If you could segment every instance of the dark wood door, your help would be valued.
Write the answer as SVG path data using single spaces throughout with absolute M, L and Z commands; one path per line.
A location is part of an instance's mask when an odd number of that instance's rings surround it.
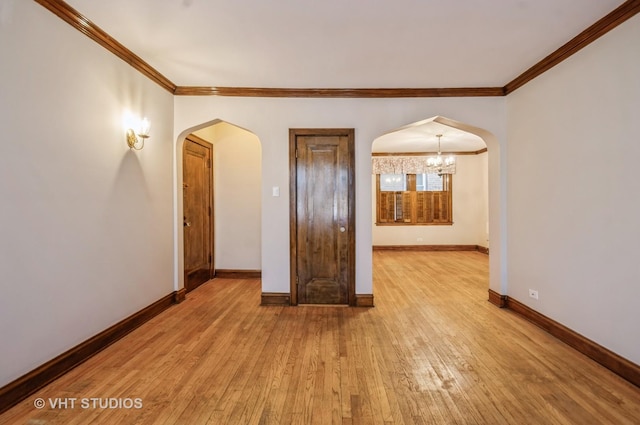
M 334 129 L 312 130 L 293 129 L 291 133 L 292 157 L 292 304 L 355 304 L 354 226 L 353 130 Z
M 184 255 L 185 287 L 186 291 L 190 291 L 213 277 L 213 220 L 212 213 L 213 191 L 213 183 L 212 162 L 213 146 L 209 143 L 190 134 L 185 141 L 183 149 L 183 209 Z

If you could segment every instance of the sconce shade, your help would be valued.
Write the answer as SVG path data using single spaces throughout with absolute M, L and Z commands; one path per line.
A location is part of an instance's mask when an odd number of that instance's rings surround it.
M 145 138 L 149 136 L 150 128 L 150 124 L 149 120 L 145 117 L 142 119 L 140 131 L 138 134 L 139 137 L 141 137 Z
M 131 128 L 127 129 L 126 138 L 127 144 L 130 149 L 140 150 L 144 147 L 144 143 L 145 139 L 149 138 L 150 126 L 149 120 L 146 117 L 141 120 L 139 133 L 137 133 Z M 138 144 L 140 145 L 138 148 Z

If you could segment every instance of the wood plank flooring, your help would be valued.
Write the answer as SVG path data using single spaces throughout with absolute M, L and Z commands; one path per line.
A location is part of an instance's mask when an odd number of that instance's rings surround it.
M 216 279 L 188 294 L 186 301 L 173 307 L 10 410 L 0 416 L 0 424 L 458 424 L 640 424 L 640 390 L 509 311 L 499 309 L 487 302 L 488 256 L 475 252 L 415 252 L 375 251 L 374 256 L 374 308 L 312 307 L 260 307 L 260 281 L 256 279 Z M 82 398 L 141 399 L 142 408 L 82 408 Z M 75 408 L 51 408 L 48 399 L 77 398 Z M 36 398 L 43 398 L 47 405 L 39 410 L 33 406 Z

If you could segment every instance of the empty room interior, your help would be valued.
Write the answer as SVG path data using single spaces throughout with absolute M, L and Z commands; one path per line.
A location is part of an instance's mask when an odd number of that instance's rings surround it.
M 174 0 L 170 1 L 6 0 L 0 1 L 0 129 L 0 276 L 0 424 L 640 424 L 640 166 L 640 0 L 400 1 L 376 3 L 357 0 L 289 1 Z

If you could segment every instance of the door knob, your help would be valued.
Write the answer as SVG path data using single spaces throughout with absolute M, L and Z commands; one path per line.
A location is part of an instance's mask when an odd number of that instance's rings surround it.
M 339 230 L 340 230 L 341 234 L 342 233 L 346 231 L 346 228 L 342 226 L 341 226 Z
M 185 227 L 189 227 L 191 226 L 191 222 L 188 222 L 186 218 L 187 217 L 183 217 L 183 226 Z

